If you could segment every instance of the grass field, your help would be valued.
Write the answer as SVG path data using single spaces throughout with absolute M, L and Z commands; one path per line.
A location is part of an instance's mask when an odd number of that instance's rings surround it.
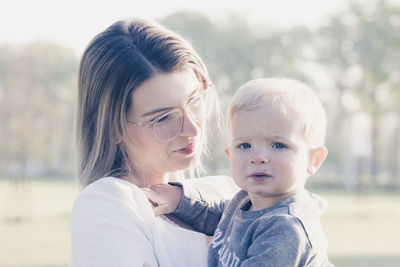
M 60 181 L 54 182 L 48 181 L 36 181 L 17 186 L 6 181 L 0 181 L 0 267 L 22 267 L 51 266 L 56 267 L 67 266 L 70 252 L 69 227 L 69 220 L 72 204 L 79 191 L 79 186 L 75 182 Z M 326 192 L 317 192 L 329 200 L 329 207 L 322 220 L 329 244 L 329 253 L 331 261 L 338 267 L 360 266 L 365 267 L 394 267 L 400 266 L 400 207 L 400 194 L 381 194 L 355 195 Z

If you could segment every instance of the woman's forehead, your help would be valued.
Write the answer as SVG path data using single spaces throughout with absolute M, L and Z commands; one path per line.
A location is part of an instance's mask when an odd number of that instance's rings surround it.
M 176 71 L 178 72 L 156 74 L 142 84 L 133 92 L 132 96 L 133 111 L 140 116 L 156 109 L 166 109 L 180 106 L 202 85 L 199 81 L 192 70 Z

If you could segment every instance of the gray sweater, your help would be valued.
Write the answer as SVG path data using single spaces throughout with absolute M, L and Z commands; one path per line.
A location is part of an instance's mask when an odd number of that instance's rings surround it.
M 268 266 L 275 267 L 286 266 L 290 267 L 299 266 L 333 266 L 328 260 L 326 239 L 321 226 L 319 218 L 325 208 L 325 202 L 322 198 L 307 191 L 303 191 L 288 199 L 282 201 L 269 208 L 253 211 L 249 211 L 251 204 L 247 191 L 239 191 L 231 201 L 219 201 L 211 199 L 203 193 L 188 187 L 184 187 L 184 194 L 180 204 L 173 214 L 188 223 L 196 230 L 214 236 L 209 248 L 208 266 L 227 266 L 231 267 L 242 266 Z

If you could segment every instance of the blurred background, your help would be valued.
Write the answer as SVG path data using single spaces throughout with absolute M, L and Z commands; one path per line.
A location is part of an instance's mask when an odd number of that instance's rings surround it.
M 80 190 L 76 174 L 76 157 L 74 143 L 74 114 L 76 105 L 77 73 L 80 55 L 91 38 L 117 20 L 134 16 L 154 19 L 179 33 L 189 40 L 205 62 L 225 108 L 236 89 L 249 79 L 274 76 L 286 76 L 301 80 L 315 89 L 327 112 L 329 121 L 327 140 L 329 155 L 321 170 L 308 181 L 308 188 L 329 200 L 329 207 L 322 220 L 328 238 L 330 259 L 337 266 L 400 266 L 400 129 L 400 1 L 367 0 L 363 1 L 320 1 L 316 0 L 292 1 L 210 1 L 122 1 L 0 0 L 0 266 L 26 267 L 41 266 L 67 266 L 70 252 L 69 221 L 72 205 Z M 226 143 L 224 134 L 217 131 L 211 134 L 213 138 L 211 159 L 207 160 L 207 174 L 229 174 L 228 162 L 223 153 Z

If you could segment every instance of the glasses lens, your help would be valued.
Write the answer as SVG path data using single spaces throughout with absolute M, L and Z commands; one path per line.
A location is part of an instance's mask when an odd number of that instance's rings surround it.
M 181 129 L 182 123 L 182 113 L 179 111 L 173 111 L 165 114 L 158 118 L 154 124 L 153 128 L 154 134 L 157 139 L 162 142 L 167 142 L 175 138 L 179 133 Z
M 201 90 L 196 94 L 193 97 L 187 104 L 187 111 L 190 115 L 193 120 L 197 122 L 200 122 L 204 120 L 207 116 L 207 109 L 206 105 L 207 101 L 206 98 L 206 94 L 207 94 L 205 90 Z

